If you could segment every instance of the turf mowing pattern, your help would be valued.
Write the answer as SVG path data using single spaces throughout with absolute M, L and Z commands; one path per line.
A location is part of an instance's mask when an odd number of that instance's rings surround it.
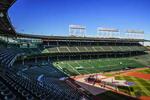
M 137 61 L 132 59 L 122 58 L 102 58 L 104 59 L 100 59 L 86 60 L 79 60 L 65 61 L 61 61 L 55 62 L 53 63 L 55 67 L 56 66 L 59 69 L 63 71 L 69 75 L 74 76 L 72 75 L 88 74 L 93 73 L 97 73 L 111 71 L 115 71 L 123 69 L 127 67 L 134 67 L 138 68 L 140 67 L 144 67 L 145 65 L 140 62 Z
M 146 69 L 138 71 L 139 72 L 147 74 L 150 74 L 150 68 L 148 69 Z
M 122 88 L 119 90 L 123 91 L 127 91 L 125 92 L 131 95 L 134 96 L 135 96 L 137 91 L 141 93 L 141 96 L 150 96 L 150 81 L 148 80 L 146 80 L 142 79 L 129 76 L 119 76 L 115 77 L 115 79 L 122 80 L 126 80 L 132 82 L 136 83 L 134 84 L 136 85 L 132 86 L 128 89 L 127 88 L 123 90 Z

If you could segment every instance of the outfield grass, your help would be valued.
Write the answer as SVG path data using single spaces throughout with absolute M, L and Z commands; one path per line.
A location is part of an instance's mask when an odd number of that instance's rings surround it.
M 55 67 L 56 66 L 59 69 L 63 71 L 69 75 L 76 75 L 83 74 L 98 73 L 102 72 L 113 71 L 120 70 L 127 67 L 143 67 L 147 65 L 143 64 L 142 63 L 132 59 L 124 58 L 102 58 L 104 59 L 100 59 L 86 60 L 82 60 L 66 61 L 61 61 L 55 62 L 53 63 Z
M 119 90 L 124 91 L 129 91 L 125 93 L 128 93 L 133 96 L 136 96 L 136 92 L 139 91 L 140 92 L 142 96 L 150 96 L 150 81 L 148 80 L 146 80 L 142 79 L 129 76 L 118 76 L 116 77 L 115 78 L 115 79 L 120 80 L 126 80 L 132 82 L 136 83 L 134 84 L 136 85 L 132 86 L 128 89 L 127 88 L 123 90 L 122 89 L 122 88 Z
M 150 68 L 148 69 L 141 70 L 137 71 L 139 72 L 147 74 L 150 74 Z

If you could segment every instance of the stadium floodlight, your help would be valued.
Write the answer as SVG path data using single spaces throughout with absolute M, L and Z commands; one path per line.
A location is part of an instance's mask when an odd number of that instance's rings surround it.
M 118 32 L 120 30 L 113 28 L 108 28 L 98 27 L 99 31 L 103 31 L 114 32 Z
M 80 36 L 84 37 L 86 32 L 86 27 L 82 25 L 69 25 L 69 35 L 72 36 Z
M 135 33 L 144 34 L 144 31 L 140 30 L 127 30 L 127 33 Z
M 120 37 L 119 34 L 120 34 L 118 29 L 112 28 L 108 28 L 98 27 L 97 30 L 97 34 L 102 38 L 119 38 Z
M 140 30 L 127 30 L 126 33 L 128 34 L 128 38 L 133 39 L 144 39 L 144 31 Z

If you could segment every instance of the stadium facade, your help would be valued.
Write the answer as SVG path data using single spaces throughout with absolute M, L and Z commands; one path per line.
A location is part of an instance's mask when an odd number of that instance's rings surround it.
M 62 77 L 68 77 L 66 74 L 53 67 L 49 69 L 49 68 L 46 69 L 45 70 L 54 71 L 56 75 L 52 74 L 51 73 L 52 77 L 42 77 L 41 75 L 43 81 L 41 83 L 41 79 L 37 80 L 37 77 L 40 78 L 39 76 L 27 74 L 20 71 L 18 71 L 18 67 L 22 67 L 28 66 L 27 69 L 36 65 L 40 63 L 47 63 L 60 60 L 91 59 L 115 57 L 113 58 L 121 57 L 125 57 L 145 54 L 147 50 L 144 46 L 139 43 L 146 40 L 143 39 L 132 39 L 110 38 L 98 38 L 86 37 L 64 36 L 50 36 L 32 35 L 17 33 L 14 29 L 10 21 L 8 14 L 8 10 L 13 4 L 16 0 L 1 0 L 0 3 L 0 63 L 1 69 L 0 76 L 1 80 L 0 84 L 6 84 L 5 88 L 9 91 L 9 94 L 3 95 L 0 94 L 2 99 L 8 100 L 10 98 L 14 100 L 17 98 L 24 99 L 29 99 L 33 100 L 34 98 L 38 99 L 67 100 L 78 100 L 83 98 L 88 99 L 92 99 L 87 94 L 78 90 L 74 89 L 63 82 L 57 80 Z M 48 64 L 49 67 L 53 65 Z M 38 69 L 43 71 L 44 69 Z

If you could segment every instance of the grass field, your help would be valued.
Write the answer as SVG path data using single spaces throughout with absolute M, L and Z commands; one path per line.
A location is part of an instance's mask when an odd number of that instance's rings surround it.
M 136 85 L 129 87 L 131 88 L 126 89 L 128 88 L 124 89 L 121 88 L 120 90 L 125 92 L 125 90 L 127 94 L 128 93 L 133 96 L 136 96 L 136 93 L 137 91 L 141 93 L 141 96 L 150 96 L 150 81 L 148 80 L 146 80 L 142 79 L 129 76 L 118 76 L 116 77 L 115 78 L 115 79 L 122 80 L 126 80 L 132 82 L 136 83 L 134 84 Z
M 127 67 L 141 67 L 150 66 L 150 54 L 146 54 L 144 55 L 131 57 L 123 58 L 105 58 L 89 60 L 83 60 L 67 61 L 58 61 L 53 63 L 55 67 L 56 67 L 64 72 L 69 75 L 78 75 L 82 74 L 97 73 L 107 71 L 111 71 L 120 70 Z
M 150 74 L 150 68 L 148 69 L 146 69 L 138 71 L 139 72 L 147 74 Z
M 127 67 L 134 67 L 138 68 L 148 66 L 150 66 L 150 54 L 148 54 L 146 55 L 139 56 L 124 58 L 107 58 L 88 60 L 84 60 L 60 61 L 54 62 L 53 65 L 62 71 L 71 76 L 76 75 L 84 74 L 97 73 L 108 71 L 115 71 L 123 69 Z M 127 76 L 117 76 L 116 79 L 121 80 L 125 80 L 136 83 L 134 84 L 136 85 L 129 87 L 131 88 L 125 88 L 119 87 L 119 90 L 127 93 L 131 95 L 132 96 L 136 96 L 138 92 L 139 94 L 140 92 L 141 96 L 150 96 L 150 80 L 146 80 L 138 78 Z M 105 100 L 110 100 L 110 98 L 114 99 L 115 100 L 126 100 L 128 99 L 131 100 L 131 98 L 129 99 L 129 98 L 122 95 L 120 95 L 110 91 L 107 91 L 107 92 L 97 95 L 98 96 L 102 99 Z M 142 70 L 139 72 L 146 73 L 150 73 L 150 70 Z M 107 76 L 114 76 L 114 74 L 112 73 L 107 74 L 106 72 Z
M 113 71 L 120 70 L 127 67 L 142 67 L 147 66 L 144 63 L 140 62 L 135 59 L 127 58 L 104 58 L 102 59 L 85 60 L 81 60 L 67 61 L 61 61 L 55 62 L 53 63 L 55 67 L 56 66 L 59 69 L 63 71 L 69 75 L 78 75 L 83 74 L 98 73 L 102 72 Z

